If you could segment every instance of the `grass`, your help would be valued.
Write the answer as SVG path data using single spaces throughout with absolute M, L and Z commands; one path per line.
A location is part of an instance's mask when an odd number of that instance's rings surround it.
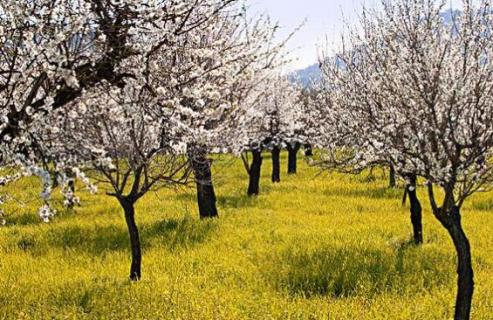
M 123 217 L 117 203 L 107 196 L 82 194 L 83 206 L 72 212 L 60 212 L 52 223 L 44 224 L 36 217 L 37 201 L 31 201 L 39 190 L 36 179 L 17 183 L 13 191 L 17 200 L 7 206 L 9 225 L 0 228 L 0 319 L 448 319 L 452 318 L 455 295 L 455 254 L 449 237 L 432 216 L 424 192 L 420 190 L 424 210 L 424 246 L 418 247 L 410 244 L 411 230 L 407 209 L 400 206 L 401 190 L 387 189 L 385 177 L 350 176 L 324 174 L 300 161 L 298 176 L 282 176 L 282 184 L 270 184 L 270 158 L 265 155 L 260 197 L 250 199 L 246 197 L 247 178 L 240 161 L 219 160 L 215 167 L 216 186 L 221 217 L 214 221 L 199 221 L 193 190 L 165 190 L 142 199 L 137 208 L 137 221 L 140 227 L 143 245 L 143 281 L 131 284 L 127 279 L 129 264 L 129 245 Z M 493 218 L 492 194 L 479 194 L 470 200 L 464 210 L 464 224 L 473 248 L 476 287 L 472 319 L 493 319 Z

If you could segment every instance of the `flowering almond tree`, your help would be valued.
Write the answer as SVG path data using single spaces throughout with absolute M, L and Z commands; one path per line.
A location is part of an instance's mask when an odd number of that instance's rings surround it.
M 280 151 L 288 144 L 297 143 L 303 139 L 299 134 L 301 122 L 301 110 L 299 101 L 300 91 L 284 76 L 274 75 L 265 79 L 264 83 L 260 87 L 254 102 L 244 105 L 244 112 L 240 118 L 241 124 L 237 126 L 237 136 L 242 147 L 242 158 L 250 178 L 248 191 L 248 195 L 258 195 L 262 157 L 262 151 L 266 149 L 271 151 L 273 164 L 272 182 L 280 182 Z M 250 164 L 247 153 L 252 152 L 252 163 Z
M 359 174 L 365 170 L 389 166 L 391 170 L 391 183 L 393 175 L 397 174 L 407 181 L 403 201 L 404 205 L 408 197 L 410 201 L 411 224 L 412 223 L 414 242 L 418 245 L 423 243 L 422 217 L 421 204 L 417 196 L 417 177 L 415 173 L 402 171 L 397 172 L 392 164 L 392 160 L 388 153 L 373 151 L 378 146 L 373 146 L 374 141 L 369 139 L 367 135 L 370 129 L 366 125 L 371 122 L 356 122 L 346 105 L 335 103 L 332 96 L 334 88 L 330 81 L 333 71 L 339 72 L 341 61 L 337 62 L 327 58 L 322 64 L 324 76 L 323 82 L 313 89 L 306 95 L 304 116 L 305 122 L 306 134 L 314 144 L 322 150 L 315 159 L 313 163 L 327 170 L 336 171 L 352 174 Z
M 325 71 L 336 116 L 344 127 L 340 134 L 348 133 L 352 129 L 361 134 L 362 140 L 349 146 L 347 153 L 354 165 L 364 165 L 374 160 L 389 158 L 398 172 L 407 173 L 426 179 L 432 212 L 451 237 L 457 253 L 458 288 L 454 319 L 470 319 L 474 283 L 470 244 L 462 226 L 461 209 L 467 198 L 479 190 L 490 188 L 493 180 L 493 100 L 492 95 L 493 71 L 493 42 L 491 28 L 493 18 L 490 1 L 485 0 L 475 7 L 471 1 L 464 1 L 461 13 L 453 18 L 453 24 L 445 23 L 442 13 L 445 7 L 445 1 L 412 0 L 383 1 L 383 11 L 365 12 L 362 18 L 361 30 L 352 31 L 343 51 L 338 57 L 343 63 L 342 67 L 336 63 L 326 64 Z M 435 193 L 436 186 L 440 188 L 444 196 L 440 203 Z M 410 179 L 412 192 L 415 176 Z
M 100 85 L 103 81 L 121 89 L 128 79 L 140 79 L 146 71 L 145 64 L 138 68 L 128 68 L 127 59 L 149 56 L 154 51 L 173 47 L 176 42 L 222 12 L 229 10 L 236 0 L 172 0 L 168 1 L 108 0 L 39 0 L 25 1 L 7 0 L 0 3 L 0 161 L 2 165 L 13 165 L 26 167 L 25 174 L 41 174 L 45 187 L 43 193 L 48 195 L 52 184 L 44 182 L 46 175 L 42 163 L 54 163 L 58 167 L 56 155 L 40 133 L 45 133 L 46 119 L 52 112 L 77 99 L 83 98 L 85 92 Z
M 272 169 L 272 183 L 280 182 L 280 152 L 285 145 L 290 151 L 292 145 L 297 146 L 304 140 L 300 134 L 301 128 L 302 110 L 300 100 L 300 89 L 295 86 L 287 77 L 279 76 L 270 82 L 263 105 L 265 115 L 263 119 L 268 122 L 266 127 L 268 131 L 269 135 L 265 141 L 265 147 L 271 151 L 273 164 Z M 293 173 L 293 164 L 296 172 L 296 153 L 293 160 L 293 152 L 289 152 L 288 173 Z
M 165 107 L 161 107 L 160 98 L 155 96 L 133 80 L 128 80 L 126 86 L 120 89 L 104 83 L 92 90 L 85 92 L 84 98 L 77 99 L 65 108 L 60 108 L 53 112 L 50 123 L 59 129 L 55 131 L 51 130 L 44 135 L 52 142 L 57 151 L 58 159 L 69 166 L 78 166 L 84 169 L 90 179 L 99 184 L 103 184 L 107 194 L 116 198 L 122 207 L 130 238 L 132 258 L 130 273 L 130 280 L 139 280 L 141 276 L 141 250 L 139 233 L 135 218 L 135 203 L 150 191 L 186 183 L 189 175 L 188 163 L 184 157 L 180 155 L 183 151 L 180 141 L 175 140 L 172 127 L 176 125 L 171 118 L 173 110 Z
M 276 28 L 267 17 L 261 17 L 251 20 L 247 18 L 244 9 L 236 8 L 218 15 L 186 35 L 178 39 L 173 50 L 160 51 L 156 49 L 145 64 L 149 66 L 152 87 L 159 89 L 156 94 L 166 98 L 165 104 L 173 107 L 173 116 L 180 125 L 175 128 L 186 148 L 186 153 L 194 173 L 197 189 L 197 196 L 200 218 L 216 217 L 218 213 L 211 169 L 212 160 L 207 157 L 212 152 L 222 153 L 234 149 L 235 137 L 226 134 L 237 125 L 236 115 L 246 97 L 258 84 L 258 79 L 282 62 L 282 50 L 285 42 L 274 42 Z

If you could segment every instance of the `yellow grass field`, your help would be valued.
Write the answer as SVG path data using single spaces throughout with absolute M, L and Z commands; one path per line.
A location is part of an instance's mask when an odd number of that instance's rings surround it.
M 369 179 L 367 173 L 357 176 L 323 173 L 300 160 L 298 176 L 284 175 L 286 160 L 283 156 L 283 183 L 274 186 L 270 181 L 270 157 L 265 155 L 260 197 L 251 199 L 246 197 L 247 177 L 241 161 L 224 158 L 215 162 L 215 179 L 220 218 L 214 221 L 199 221 L 193 188 L 161 191 L 147 196 L 138 203 L 136 215 L 143 244 L 143 280 L 135 284 L 127 280 L 130 256 L 127 232 L 122 213 L 116 201 L 104 195 L 80 194 L 84 205 L 72 212 L 59 211 L 55 221 L 46 225 L 36 215 L 39 202 L 35 201 L 39 188 L 35 179 L 17 183 L 13 192 L 17 198 L 6 206 L 9 224 L 0 228 L 0 319 L 338 319 L 452 319 L 455 294 L 455 255 L 451 241 L 445 231 L 432 217 L 424 190 L 420 190 L 424 213 L 425 244 L 420 248 L 410 244 L 411 230 L 407 207 L 401 207 L 402 189 L 387 189 L 387 180 L 379 169 L 374 172 L 375 179 Z M 473 304 L 473 319 L 493 320 L 493 194 L 484 193 L 471 198 L 464 209 L 464 226 L 470 238 L 473 252 L 476 288 Z

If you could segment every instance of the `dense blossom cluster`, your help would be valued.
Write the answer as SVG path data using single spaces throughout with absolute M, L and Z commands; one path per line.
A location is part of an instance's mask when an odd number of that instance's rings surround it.
M 351 166 L 363 166 L 372 161 L 389 158 L 401 172 L 413 172 L 440 186 L 453 185 L 458 201 L 491 182 L 491 165 L 489 161 L 493 145 L 493 99 L 491 94 L 493 47 L 490 29 L 493 16 L 486 1 L 480 9 L 466 5 L 462 13 L 455 16 L 453 25 L 443 20 L 443 6 L 420 1 L 415 2 L 401 1 L 386 7 L 385 14 L 377 13 L 362 20 L 363 33 L 353 32 L 348 49 L 338 56 L 338 62 L 328 61 L 324 64 L 327 92 L 330 92 L 331 107 L 327 109 L 327 130 L 333 129 L 333 134 L 325 134 L 323 143 L 329 150 L 340 144 L 352 150 Z
M 176 155 L 185 154 L 190 145 L 204 146 L 205 150 L 224 149 L 224 129 L 230 127 L 234 111 L 255 84 L 254 77 L 279 65 L 277 61 L 284 43 L 274 44 L 273 39 L 276 29 L 265 16 L 255 20 L 247 18 L 246 12 L 232 0 L 170 1 L 102 1 L 90 0 L 68 1 L 52 1 L 38 0 L 30 2 L 6 1 L 0 5 L 1 72 L 0 83 L 0 150 L 2 163 L 26 168 L 23 172 L 39 175 L 43 182 L 42 198 L 47 201 L 51 190 L 50 171 L 55 170 L 62 183 L 62 190 L 68 205 L 78 201 L 65 186 L 67 171 L 82 173 L 77 166 L 111 170 L 116 159 L 129 159 L 147 164 L 154 156 L 163 153 Z M 146 141 L 138 145 L 132 142 L 138 129 L 144 130 L 140 133 Z M 43 219 L 49 216 L 47 207 L 42 207 Z M 131 129 L 131 122 L 140 127 Z
M 272 75 L 264 79 L 264 83 L 259 88 L 260 92 L 252 94 L 252 100 L 246 100 L 238 118 L 238 124 L 234 129 L 236 139 L 232 141 L 236 147 L 236 152 L 277 148 L 282 148 L 289 143 L 303 142 L 305 139 L 303 135 L 303 118 L 301 98 L 301 89 L 292 84 L 286 76 Z

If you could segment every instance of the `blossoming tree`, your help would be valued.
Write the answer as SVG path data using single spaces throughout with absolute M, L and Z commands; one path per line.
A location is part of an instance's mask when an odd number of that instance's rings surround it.
M 161 107 L 160 98 L 143 88 L 137 81 L 129 80 L 124 88 L 116 88 L 108 84 L 103 83 L 98 87 L 86 92 L 83 98 L 77 99 L 66 108 L 60 108 L 51 114 L 50 122 L 60 130 L 46 132 L 45 136 L 52 141 L 57 150 L 58 159 L 67 165 L 82 168 L 93 182 L 102 184 L 108 195 L 115 197 L 122 207 L 130 238 L 132 258 L 130 273 L 130 280 L 137 280 L 141 278 L 141 258 L 140 237 L 135 218 L 135 203 L 150 191 L 154 191 L 164 187 L 185 184 L 189 175 L 188 162 L 180 154 L 181 146 L 173 134 L 174 123 L 171 116 L 173 110 L 165 107 Z
M 281 76 L 277 73 L 272 73 L 264 78 L 263 82 L 244 104 L 238 117 L 238 124 L 233 132 L 232 136 L 237 137 L 233 140 L 237 145 L 237 151 L 242 154 L 242 160 L 249 176 L 249 182 L 248 195 L 258 195 L 263 150 L 271 150 L 273 165 L 272 182 L 280 182 L 280 151 L 289 143 L 303 139 L 299 134 L 301 111 L 299 98 L 300 91 L 285 76 Z M 249 151 L 252 155 L 251 164 L 248 156 Z
M 85 92 L 99 86 L 103 81 L 117 87 L 124 87 L 127 80 L 144 77 L 147 70 L 144 64 L 137 68 L 128 68 L 127 59 L 150 56 L 155 51 L 173 47 L 177 40 L 206 24 L 214 17 L 229 9 L 236 1 L 232 0 L 149 1 L 145 2 L 134 0 L 115 1 L 111 0 L 45 0 L 23 1 L 5 0 L 0 5 L 0 160 L 3 165 L 24 166 L 23 174 L 39 174 L 43 180 L 43 195 L 48 199 L 51 183 L 46 180 L 47 174 L 41 163 L 58 162 L 56 153 L 39 132 L 45 132 L 46 118 L 54 111 L 84 96 Z
M 466 199 L 479 190 L 491 187 L 493 179 L 493 166 L 491 160 L 493 149 L 493 100 L 491 95 L 493 47 L 491 28 L 493 18 L 490 1 L 482 1 L 475 7 L 470 0 L 463 1 L 462 13 L 453 17 L 453 24 L 445 23 L 442 13 L 445 7 L 445 1 L 412 0 L 383 1 L 382 11 L 366 11 L 362 17 L 361 29 L 353 29 L 345 43 L 345 48 L 337 57 L 344 63 L 327 64 L 325 71 L 330 85 L 330 94 L 338 121 L 343 127 L 342 134 L 355 130 L 361 134 L 362 139 L 346 149 L 353 165 L 360 165 L 383 158 L 390 160 L 400 174 L 411 174 L 409 191 L 413 192 L 416 175 L 426 179 L 432 213 L 452 238 L 457 254 L 458 289 L 455 308 L 455 319 L 469 319 L 474 286 L 470 244 L 462 225 L 461 209 Z M 444 197 L 437 197 L 435 187 L 441 188 Z M 346 154 L 341 150 L 338 156 Z

